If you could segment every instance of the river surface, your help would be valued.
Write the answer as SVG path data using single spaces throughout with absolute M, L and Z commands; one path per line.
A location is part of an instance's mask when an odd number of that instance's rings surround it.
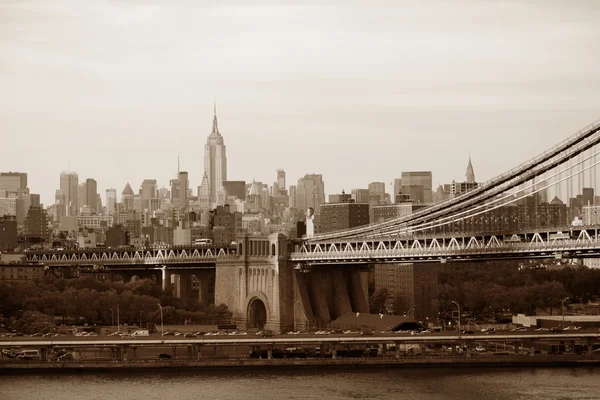
M 64 372 L 13 372 L 0 374 L 0 400 L 41 399 L 64 400 L 110 400 L 114 399 L 139 400 L 233 399 L 237 400 L 272 399 L 383 399 L 387 400 L 402 399 L 420 400 L 457 399 L 509 400 L 532 399 L 600 399 L 600 367 L 580 367 L 576 368 L 426 368 L 320 369 L 316 368 L 252 369 L 221 369 L 210 371 L 181 371 L 167 370 L 132 372 L 128 371 L 68 373 Z

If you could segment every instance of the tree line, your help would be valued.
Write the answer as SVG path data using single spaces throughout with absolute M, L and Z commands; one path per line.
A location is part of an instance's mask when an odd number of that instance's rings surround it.
M 533 264 L 520 264 L 513 262 L 487 262 L 485 263 L 462 263 L 446 264 L 439 267 L 437 292 L 431 294 L 432 308 L 439 311 L 439 318 L 446 321 L 452 320 L 452 313 L 457 310 L 454 300 L 461 305 L 461 313 L 478 320 L 499 320 L 517 313 L 532 315 L 542 313 L 551 315 L 561 309 L 563 299 L 570 297 L 565 303 L 585 303 L 600 299 L 600 270 L 588 268 L 584 266 L 568 266 L 558 269 L 537 267 Z M 370 298 L 370 312 L 375 313 L 385 310 L 385 305 L 390 299 L 387 289 L 383 288 L 374 291 Z
M 49 329 L 32 329 L 37 332 L 52 331 L 56 324 L 82 324 L 113 325 L 126 323 L 133 326 L 148 322 L 159 324 L 161 320 L 159 302 L 163 309 L 163 324 L 206 323 L 216 323 L 227 322 L 231 315 L 226 305 L 203 304 L 196 301 L 179 299 L 174 297 L 170 288 L 164 291 L 156 282 L 146 279 L 128 282 L 101 282 L 90 277 L 70 279 L 48 277 L 39 281 L 7 284 L 0 282 L 0 315 L 5 319 L 5 324 L 17 322 L 25 318 L 30 318 L 33 312 L 39 319 L 41 314 L 51 318 L 43 320 L 42 327 L 49 326 Z

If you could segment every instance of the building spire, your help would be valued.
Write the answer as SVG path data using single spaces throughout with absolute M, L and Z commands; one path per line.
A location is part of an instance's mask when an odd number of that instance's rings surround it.
M 470 153 L 470 150 L 469 153 L 469 159 L 466 172 L 466 182 L 469 183 L 475 183 L 475 177 L 474 170 L 472 164 Z
M 217 121 L 216 108 L 216 99 L 214 102 L 214 114 L 212 132 L 213 134 L 217 134 L 219 133 Z

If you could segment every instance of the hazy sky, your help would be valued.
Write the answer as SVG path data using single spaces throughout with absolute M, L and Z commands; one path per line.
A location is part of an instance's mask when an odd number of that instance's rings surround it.
M 274 182 L 277 168 L 286 169 L 289 186 L 306 173 L 323 173 L 327 194 L 365 186 L 372 181 L 390 182 L 406 170 L 433 170 L 434 185 L 463 179 L 470 149 L 477 180 L 486 180 L 541 152 L 600 117 L 600 1 L 525 0 L 445 1 L 332 1 L 200 1 L 0 0 L 0 171 L 23 171 L 29 174 L 29 188 L 47 205 L 53 203 L 61 172 L 69 168 L 83 178 L 95 178 L 105 203 L 104 189 L 114 187 L 120 192 L 128 181 L 136 192 L 144 178 L 155 178 L 165 187 L 176 172 L 179 148 L 182 169 L 189 171 L 191 188 L 200 184 L 203 169 L 204 146 L 212 124 L 212 102 L 216 96 L 220 130 L 227 146 L 229 180 Z

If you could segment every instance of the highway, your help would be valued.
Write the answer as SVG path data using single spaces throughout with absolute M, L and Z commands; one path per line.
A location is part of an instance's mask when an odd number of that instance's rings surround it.
M 386 343 L 444 343 L 456 341 L 471 342 L 491 342 L 506 341 L 545 340 L 554 341 L 583 340 L 595 342 L 600 339 L 600 332 L 596 329 L 557 333 L 543 332 L 499 332 L 487 334 L 479 332 L 472 334 L 459 334 L 450 331 L 429 333 L 414 335 L 407 333 L 378 333 L 373 335 L 347 334 L 280 334 L 269 337 L 263 337 L 259 335 L 229 335 L 203 336 L 188 338 L 181 336 L 165 336 L 161 339 L 160 334 L 154 334 L 148 337 L 123 338 L 111 336 L 79 337 L 69 336 L 54 338 L 32 337 L 8 337 L 0 338 L 0 348 L 14 347 L 79 346 L 113 346 L 124 345 L 131 346 L 182 345 L 244 345 L 345 343 L 375 344 Z

